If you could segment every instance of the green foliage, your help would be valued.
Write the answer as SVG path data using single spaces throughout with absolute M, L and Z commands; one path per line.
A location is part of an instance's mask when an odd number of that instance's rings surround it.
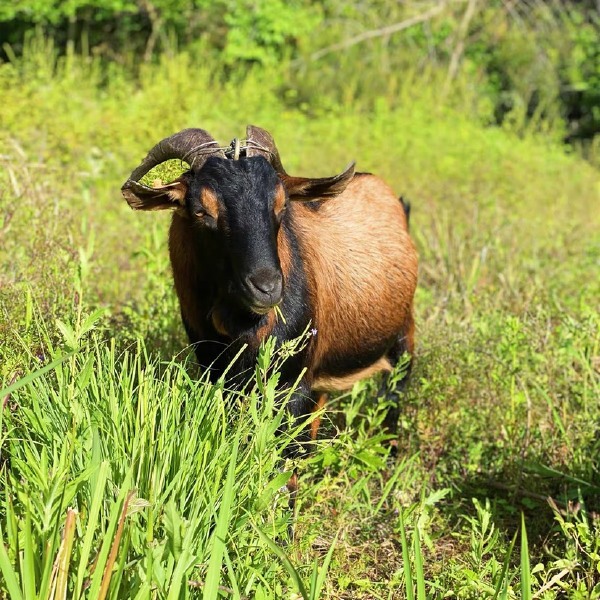
M 246 562 L 249 555 L 261 565 L 260 553 L 269 552 L 269 546 L 253 533 L 258 525 L 271 536 L 285 536 L 289 517 L 280 509 L 287 496 L 278 491 L 292 473 L 276 476 L 280 453 L 290 437 L 274 435 L 285 417 L 266 370 L 257 373 L 266 383 L 242 396 L 224 389 L 222 382 L 211 387 L 203 376 L 195 381 L 188 376 L 189 364 L 160 364 L 139 341 L 135 348 L 119 351 L 114 339 L 103 342 L 89 330 L 85 334 L 75 324 L 72 331 L 79 331 L 76 353 L 65 357 L 59 348 L 49 347 L 54 362 L 0 392 L 19 408 L 3 412 L 2 475 L 3 496 L 0 523 L 3 539 L 0 567 L 4 576 L 0 587 L 14 595 L 16 581 L 27 599 L 61 588 L 60 575 L 51 569 L 55 559 L 73 565 L 64 584 L 78 598 L 87 587 L 92 599 L 119 591 L 119 597 L 134 597 L 154 588 L 159 597 L 189 597 L 188 580 L 203 582 L 205 597 L 217 597 L 223 577 L 222 561 L 238 564 L 228 583 L 233 587 L 247 586 L 257 575 L 270 586 L 269 576 Z M 61 537 L 65 514 L 75 519 L 76 529 Z
M 276 67 L 279 86 L 294 107 L 304 107 L 318 95 L 327 106 L 341 104 L 373 106 L 383 94 L 392 102 L 412 68 L 437 88 L 438 103 L 455 106 L 472 101 L 474 89 L 478 100 L 474 112 L 482 121 L 501 124 L 522 134 L 530 130 L 551 132 L 557 139 L 586 140 L 584 149 L 593 160 L 597 149 L 593 139 L 600 129 L 600 18 L 596 7 L 584 3 L 561 0 L 520 3 L 462 1 L 429 6 L 413 1 L 393 3 L 377 0 L 359 3 L 268 0 L 229 2 L 222 0 L 74 0 L 68 2 L 23 0 L 0 6 L 0 37 L 12 44 L 3 46 L 7 58 L 21 52 L 34 27 L 40 27 L 59 41 L 60 54 L 70 55 L 76 47 L 84 56 L 103 55 L 109 62 L 122 61 L 125 49 L 135 56 L 125 59 L 135 73 L 140 62 L 150 62 L 158 49 L 173 54 L 176 46 L 196 55 L 197 65 L 212 61 L 220 67 L 218 79 L 227 79 L 240 70 L 244 75 L 256 65 Z M 195 78 L 194 68 L 187 75 Z
M 227 26 L 227 37 L 224 53 L 225 62 L 232 65 L 240 61 L 254 61 L 264 65 L 273 65 L 290 53 L 297 40 L 307 37 L 317 23 L 315 14 L 311 11 L 307 11 L 305 2 L 298 0 L 292 1 L 274 0 L 258 2 L 247 0 L 244 2 L 224 3 L 227 8 L 224 15 L 224 21 Z
M 47 23 L 56 24 L 67 19 L 74 19 L 85 9 L 90 9 L 94 11 L 98 19 L 125 11 L 131 12 L 136 9 L 136 2 L 132 0 L 70 0 L 66 2 L 58 0 L 20 0 L 13 3 L 3 3 L 0 7 L 0 21 L 12 21 L 20 18 L 34 24 Z
M 392 599 L 408 597 L 520 598 L 522 586 L 541 599 L 598 597 L 598 500 L 600 308 L 599 178 L 595 168 L 558 144 L 551 127 L 490 127 L 487 89 L 474 91 L 460 74 L 447 103 L 439 102 L 446 72 L 407 67 L 365 102 L 356 75 L 341 81 L 358 46 L 342 58 L 335 90 L 313 82 L 327 70 L 307 74 L 306 88 L 283 88 L 281 71 L 269 65 L 248 71 L 232 67 L 225 81 L 219 64 L 198 63 L 203 50 L 191 49 L 147 63 L 134 75 L 124 54 L 123 65 L 61 52 L 50 41 L 32 36 L 22 56 L 0 66 L 0 288 L 0 596 L 29 597 L 55 588 L 55 597 L 152 597 L 313 598 Z M 281 464 L 280 453 L 289 438 L 275 433 L 285 416 L 268 365 L 276 358 L 267 344 L 257 367 L 256 387 L 243 393 L 208 384 L 191 360 L 172 287 L 166 238 L 168 215 L 132 213 L 119 195 L 120 185 L 153 143 L 185 126 L 203 126 L 223 142 L 243 134 L 246 123 L 262 125 L 274 133 L 287 171 L 301 175 L 329 175 L 356 158 L 360 170 L 376 172 L 412 201 L 411 231 L 420 253 L 420 281 L 417 297 L 417 356 L 402 407 L 397 457 L 390 456 L 389 434 L 381 430 L 389 401 L 375 400 L 380 382 L 368 380 L 329 404 L 315 453 L 299 464 L 300 484 L 294 541 L 288 539 L 287 495 L 280 491 L 294 466 Z M 180 173 L 181 165 L 173 162 L 149 175 L 166 181 Z M 431 30 L 434 40 L 445 40 L 454 22 L 447 17 Z M 527 545 L 515 550 L 521 527 L 521 512 L 527 527 Z M 324 5 L 327 19 L 355 13 Z M 55 563 L 67 575 L 53 576 Z

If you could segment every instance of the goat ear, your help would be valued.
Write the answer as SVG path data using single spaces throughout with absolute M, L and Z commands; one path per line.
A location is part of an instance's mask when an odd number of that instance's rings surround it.
M 154 187 L 149 187 L 134 181 L 128 180 L 121 190 L 123 195 L 130 207 L 136 210 L 160 210 L 182 208 L 185 204 L 185 198 L 187 191 L 187 184 L 184 180 L 180 179 L 165 185 L 157 185 Z
M 346 188 L 354 176 L 355 170 L 355 163 L 351 162 L 343 172 L 333 177 L 319 178 L 311 178 L 293 177 L 286 175 L 280 175 L 283 183 L 288 193 L 290 200 L 297 201 L 310 201 L 322 198 L 327 198 L 334 197 L 342 193 Z

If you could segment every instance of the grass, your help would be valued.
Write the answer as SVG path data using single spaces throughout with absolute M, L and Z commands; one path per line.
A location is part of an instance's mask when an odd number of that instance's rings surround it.
M 330 598 L 334 599 L 459 598 L 600 598 L 600 479 L 597 462 L 599 448 L 600 350 L 600 179 L 596 170 L 572 152 L 537 134 L 519 138 L 509 130 L 489 127 L 471 110 L 478 100 L 474 90 L 469 103 L 440 104 L 434 76 L 408 72 L 392 103 L 384 98 L 371 109 L 353 110 L 352 89 L 345 107 L 318 102 L 300 108 L 287 104 L 272 73 L 258 71 L 223 83 L 209 67 L 197 67 L 193 55 L 181 54 L 144 67 L 137 78 L 124 68 L 84 58 L 55 59 L 50 42 L 36 40 L 21 59 L 0 66 L 0 142 L 0 554 L 0 595 L 15 598 Z M 242 393 L 207 383 L 189 355 L 170 278 L 166 245 L 167 215 L 132 214 L 120 197 L 119 187 L 147 149 L 162 136 L 186 126 L 203 126 L 224 142 L 243 133 L 246 123 L 257 123 L 273 132 L 288 172 L 326 176 L 356 157 L 359 169 L 377 172 L 412 201 L 412 232 L 420 253 L 420 282 L 416 300 L 418 330 L 415 366 L 403 406 L 397 457 L 391 457 L 382 426 L 386 403 L 376 399 L 377 381 L 366 381 L 329 403 L 316 453 L 302 460 L 294 541 L 288 540 L 289 515 L 284 487 L 293 466 L 279 460 L 288 438 L 275 433 L 285 414 L 270 365 L 280 359 L 271 346 L 264 349 L 253 387 Z

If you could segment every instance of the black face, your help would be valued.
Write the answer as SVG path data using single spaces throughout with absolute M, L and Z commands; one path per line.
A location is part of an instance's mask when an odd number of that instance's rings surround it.
M 227 279 L 227 290 L 243 307 L 259 314 L 266 313 L 282 299 L 283 277 L 277 249 L 277 237 L 286 202 L 285 191 L 273 167 L 262 157 L 244 158 L 237 160 L 209 158 L 199 172 L 192 175 L 186 196 L 186 208 L 199 227 L 210 231 L 218 246 L 218 254 L 224 261 L 224 269 Z

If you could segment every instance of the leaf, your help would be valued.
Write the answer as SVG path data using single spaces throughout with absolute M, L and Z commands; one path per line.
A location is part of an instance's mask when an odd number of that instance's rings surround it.
M 69 326 L 60 320 L 58 318 L 56 321 L 56 325 L 59 330 L 62 334 L 65 342 L 68 347 L 72 349 L 76 349 L 78 345 L 77 341 L 77 337 L 75 331 Z
M 55 596 L 57 600 L 65 600 L 67 596 L 69 567 L 70 567 L 71 555 L 75 532 L 77 513 L 74 509 L 68 508 L 67 515 L 64 528 L 63 539 L 58 551 L 57 562 L 59 566 L 57 575 L 56 586 L 56 594 Z
M 109 560 L 109 553 L 115 540 L 123 511 L 123 507 L 126 511 L 127 500 L 126 499 L 129 495 L 131 487 L 132 473 L 132 467 L 126 474 L 121 486 L 118 496 L 111 509 L 107 528 L 103 535 L 103 539 L 100 551 L 96 561 L 94 571 L 91 577 L 91 584 L 88 597 L 98 599 L 100 595 L 100 590 L 103 583 L 105 570 Z
M 292 579 L 296 588 L 304 600 L 310 600 L 310 597 L 303 583 L 300 575 L 293 565 L 288 557 L 278 545 L 272 540 L 256 525 L 252 523 L 253 528 L 255 529 L 261 539 L 279 559 Z
M 91 313 L 84 321 L 81 326 L 79 332 L 79 338 L 83 337 L 85 334 L 95 327 L 95 326 L 109 310 L 105 308 L 99 308 Z
M 287 471 L 279 474 L 267 484 L 267 485 L 256 502 L 255 508 L 257 512 L 265 509 L 271 501 L 275 493 L 285 485 L 286 485 L 292 475 L 293 471 Z
M 108 461 L 105 461 L 100 464 L 98 469 L 90 478 L 90 482 L 93 486 L 91 505 L 87 517 L 86 530 L 83 541 L 80 557 L 73 597 L 78 599 L 81 594 L 85 575 L 88 565 L 88 561 L 92 550 L 92 546 L 104 495 L 104 490 L 110 467 Z
M 170 498 L 164 509 L 164 525 L 167 536 L 169 548 L 171 553 L 176 560 L 179 558 L 182 547 L 182 533 L 183 521 L 180 516 L 174 501 L 173 498 Z
M 36 580 L 33 553 L 33 541 L 31 529 L 31 511 L 27 510 L 25 519 L 24 546 L 23 570 L 22 574 L 23 592 L 26 598 L 31 598 L 32 599 L 36 597 L 35 589 L 36 587 Z

